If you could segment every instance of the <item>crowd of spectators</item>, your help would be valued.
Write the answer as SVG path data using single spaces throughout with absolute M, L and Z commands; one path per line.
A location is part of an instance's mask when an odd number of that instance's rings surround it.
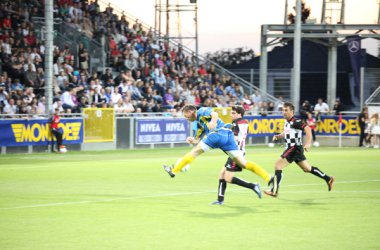
M 307 100 L 304 101 L 301 106 L 299 112 L 302 119 L 306 121 L 308 119 L 308 115 L 310 114 L 314 117 L 315 117 L 317 122 L 321 122 L 321 115 L 339 115 L 343 110 L 344 112 L 344 107 L 339 97 L 336 100 L 331 110 L 329 106 L 322 98 L 318 98 L 318 99 L 315 104 L 316 105 L 313 105 Z
M 68 46 L 59 47 L 55 46 L 53 54 L 53 92 L 54 96 L 52 110 L 46 111 L 45 74 L 44 70 L 45 48 L 43 42 L 37 37 L 32 17 L 44 17 L 44 0 L 28 0 L 26 1 L 4 1 L 0 3 L 0 74 L 0 113 L 8 115 L 27 114 L 34 116 L 48 113 L 57 108 L 64 113 L 80 113 L 85 107 L 113 107 L 118 114 L 131 114 L 151 112 L 176 112 L 187 103 L 202 106 L 223 107 L 240 104 L 251 114 L 255 115 L 259 114 L 263 115 L 281 111 L 282 97 L 279 97 L 280 102 L 267 102 L 258 91 L 250 95 L 227 75 L 218 74 L 214 66 L 197 65 L 193 57 L 184 53 L 183 48 L 171 46 L 167 41 L 156 39 L 153 32 L 144 30 L 138 21 L 132 24 L 128 22 L 125 16 L 118 17 L 110 6 L 101 12 L 97 1 L 73 0 L 60 0 L 54 1 L 55 16 L 61 19 L 87 36 L 94 39 L 105 39 L 109 47 L 110 65 L 100 73 L 89 68 L 90 53 L 82 42 L 76 53 L 71 52 Z M 315 115 L 318 116 L 317 108 L 320 104 L 319 100 L 315 107 Z M 325 103 L 321 103 L 321 109 L 326 109 Z M 301 115 L 305 114 L 302 109 L 307 106 L 302 105 Z
M 370 147 L 377 148 L 377 150 L 380 146 L 380 122 L 379 113 L 373 112 L 370 117 L 368 110 L 368 107 L 363 107 L 362 111 L 361 112 L 358 116 L 358 124 L 360 128 L 360 132 L 359 147 Z
M 89 67 L 90 56 L 84 44 L 80 44 L 77 53 L 72 53 L 67 46 L 61 47 L 55 46 L 53 54 L 53 89 L 54 97 L 52 110 L 59 108 L 61 112 L 78 113 L 85 107 L 113 107 L 117 113 L 174 112 L 186 104 L 220 107 L 240 104 L 255 114 L 264 114 L 277 110 L 277 104 L 265 102 L 257 92 L 251 96 L 244 92 L 243 88 L 226 75 L 219 75 L 212 65 L 208 67 L 202 64 L 197 67 L 193 58 L 185 54 L 182 47 L 169 46 L 169 42 L 157 40 L 152 32 L 143 30 L 140 23 L 129 24 L 124 15 L 119 18 L 110 6 L 101 12 L 97 1 L 59 0 L 54 2 L 55 15 L 92 38 L 96 39 L 105 38 L 109 45 L 109 54 L 112 59 L 108 68 L 101 72 L 93 72 Z M 36 35 L 32 16 L 43 17 L 43 0 L 29 0 L 27 1 L 7 1 L 0 3 L 0 47 L 1 51 L 0 108 L 1 113 L 10 115 L 21 114 L 39 115 L 46 113 L 46 103 L 44 61 L 45 46 Z

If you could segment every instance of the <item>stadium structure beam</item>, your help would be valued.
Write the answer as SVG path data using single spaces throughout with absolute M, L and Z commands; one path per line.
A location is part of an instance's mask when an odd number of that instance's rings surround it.
M 194 40 L 195 44 L 196 64 L 199 65 L 199 52 L 198 29 L 198 6 L 196 0 L 192 1 L 188 4 L 170 4 L 171 0 L 166 0 L 166 4 L 162 4 L 162 0 L 155 0 L 155 30 L 157 30 L 157 24 L 159 29 L 159 36 L 164 39 L 169 40 L 169 39 L 176 40 L 182 45 L 182 39 Z M 183 12 L 193 12 L 194 16 L 193 20 L 194 22 L 195 32 L 194 36 L 182 36 L 180 31 L 178 34 L 170 35 L 170 25 L 173 21 L 170 17 L 172 13 L 177 13 L 179 19 L 179 15 Z M 166 13 L 166 34 L 163 36 L 161 33 L 161 25 L 163 21 L 161 20 L 162 14 L 160 13 Z M 179 24 L 179 29 L 182 29 L 181 25 Z
M 342 0 L 341 5 L 341 10 L 340 21 L 343 25 L 345 22 L 345 0 Z
M 267 38 L 266 40 L 267 34 L 266 36 L 267 29 L 266 25 L 262 25 L 261 30 L 261 43 L 260 50 L 261 48 L 260 55 L 260 66 L 259 87 L 262 93 L 266 93 L 267 91 L 267 74 L 268 68 L 267 70 L 268 65 L 267 44 Z
M 295 28 L 294 32 L 293 61 L 293 72 L 291 84 L 292 102 L 296 111 L 300 110 L 299 109 L 300 103 L 300 94 L 301 62 L 301 0 L 297 0 L 296 3 L 296 9 Z
M 378 9 L 378 19 L 377 24 L 379 24 L 380 26 L 380 1 L 378 1 L 379 8 Z
M 313 41 L 324 45 L 328 47 L 328 73 L 327 100 L 330 106 L 334 103 L 336 96 L 336 84 L 337 46 L 343 45 L 342 42 L 346 40 L 347 37 L 357 35 L 363 38 L 372 38 L 380 40 L 380 24 L 301 24 L 301 38 L 313 40 Z M 279 42 L 273 43 L 273 42 L 280 38 L 289 40 L 294 38 L 295 29 L 295 25 L 263 24 L 261 28 L 261 45 L 260 68 L 260 90 L 266 90 L 267 76 L 267 69 L 268 59 L 267 48 Z M 299 104 L 300 100 L 294 100 L 292 95 L 292 99 Z M 267 43 L 267 39 L 273 39 L 271 42 Z
M 334 30 L 338 31 L 349 30 L 379 30 L 380 32 L 380 25 L 378 24 L 302 24 L 302 32 L 317 31 L 321 33 L 327 33 L 327 31 L 330 31 Z M 294 25 L 268 24 L 266 24 L 267 28 L 269 32 L 274 31 L 293 32 L 294 30 Z
M 276 38 L 272 40 L 267 43 L 267 45 L 271 46 L 272 45 L 279 44 L 277 43 L 282 43 L 283 42 L 282 39 L 278 38 Z
M 52 82 L 53 80 L 53 51 L 54 29 L 53 24 L 54 26 L 53 11 L 53 0 L 45 0 L 45 21 L 46 31 L 45 29 L 46 34 L 45 47 L 46 48 L 45 53 L 45 85 L 46 105 L 45 114 L 50 114 L 52 106 L 53 96 L 53 86 Z
M 335 34 L 329 33 L 331 34 L 310 33 L 305 33 L 307 34 L 302 34 L 302 38 L 322 38 L 320 39 L 327 38 L 346 38 L 347 36 L 351 36 L 348 34 Z M 367 34 L 355 33 L 350 35 L 357 35 L 363 38 L 370 38 L 379 39 L 380 41 L 380 34 Z M 267 37 L 270 38 L 293 38 L 293 34 L 268 34 Z
M 328 61 L 327 92 L 327 98 L 326 103 L 332 108 L 335 102 L 337 89 L 336 85 L 336 81 L 337 75 L 336 77 L 337 71 L 337 39 L 332 37 L 331 41 L 331 45 L 328 46 Z
M 288 21 L 288 0 L 285 0 L 285 6 L 284 21 L 284 25 L 286 25 Z

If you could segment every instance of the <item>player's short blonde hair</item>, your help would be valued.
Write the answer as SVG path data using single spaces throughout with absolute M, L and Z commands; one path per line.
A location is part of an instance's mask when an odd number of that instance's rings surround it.
M 184 113 L 188 111 L 196 111 L 197 109 L 198 108 L 194 105 L 188 104 L 189 105 L 185 105 L 182 109 L 183 114 Z

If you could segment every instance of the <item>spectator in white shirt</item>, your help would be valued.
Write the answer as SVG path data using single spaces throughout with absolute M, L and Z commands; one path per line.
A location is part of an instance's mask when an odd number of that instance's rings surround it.
M 9 99 L 8 103 L 9 104 L 5 105 L 4 110 L 4 114 L 6 114 L 13 115 L 17 113 L 17 105 L 15 103 L 14 99 Z
M 131 87 L 132 82 L 128 80 L 123 79 L 119 86 L 118 87 L 119 92 L 122 96 L 126 96 L 128 91 L 132 90 L 131 89 L 130 87 Z
M 0 83 L 0 112 L 1 110 L 7 103 L 8 94 L 5 90 L 5 83 Z
M 253 95 L 252 93 L 251 100 L 254 104 L 260 104 L 258 103 L 262 102 L 262 98 L 259 91 L 257 89 Z
M 66 110 L 68 109 L 75 110 L 76 108 L 76 106 L 73 100 L 72 95 L 74 95 L 74 89 L 70 88 L 62 94 L 61 99 L 62 103 L 62 107 Z
M 54 102 L 52 106 L 51 112 L 53 112 L 54 114 L 55 109 L 59 109 L 59 113 L 63 113 L 64 111 L 63 107 L 62 106 L 62 101 L 60 100 L 55 102 Z
M 69 81 L 68 80 L 68 77 L 64 70 L 65 69 L 60 69 L 60 72 L 57 78 L 57 83 L 58 85 L 61 89 L 64 88 L 65 82 Z
M 119 114 L 122 113 L 127 113 L 127 107 L 125 103 L 124 103 L 122 99 L 121 100 L 120 98 L 114 106 L 115 113 Z
M 135 111 L 134 107 L 133 106 L 130 102 L 130 98 L 128 97 L 124 98 L 127 99 L 124 101 L 123 99 L 119 99 L 119 101 L 114 105 L 115 113 L 131 113 Z
M 114 90 L 112 94 L 111 95 L 111 102 L 115 104 L 117 104 L 122 97 L 120 93 L 119 94 L 119 90 L 118 88 L 114 88 Z
M 46 97 L 44 96 L 42 96 L 38 103 L 37 108 L 37 113 L 40 114 L 45 114 L 46 108 Z
M 160 69 L 158 75 L 156 75 L 155 79 L 155 83 L 161 86 L 162 87 L 164 87 L 166 83 L 166 78 L 162 70 L 163 69 Z
M 3 53 L 4 53 L 10 56 L 12 53 L 12 49 L 9 42 L 9 38 L 4 39 L 1 43 L 0 41 L 0 44 L 2 48 Z
M 321 98 L 319 98 L 317 103 L 314 108 L 314 114 L 317 119 L 318 123 L 321 120 L 320 115 L 323 114 L 327 114 L 329 111 L 329 107 L 327 103 L 323 102 L 323 99 Z

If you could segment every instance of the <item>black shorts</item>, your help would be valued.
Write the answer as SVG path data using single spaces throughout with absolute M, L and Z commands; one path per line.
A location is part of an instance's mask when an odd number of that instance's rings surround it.
M 306 158 L 304 154 L 304 150 L 303 146 L 293 146 L 291 147 L 286 149 L 281 156 L 282 158 L 286 158 L 286 160 L 290 163 L 294 162 L 293 161 L 297 163 L 306 160 Z
M 226 162 L 225 165 L 226 170 L 232 172 L 241 172 L 242 170 L 242 168 L 237 164 L 229 157 Z

